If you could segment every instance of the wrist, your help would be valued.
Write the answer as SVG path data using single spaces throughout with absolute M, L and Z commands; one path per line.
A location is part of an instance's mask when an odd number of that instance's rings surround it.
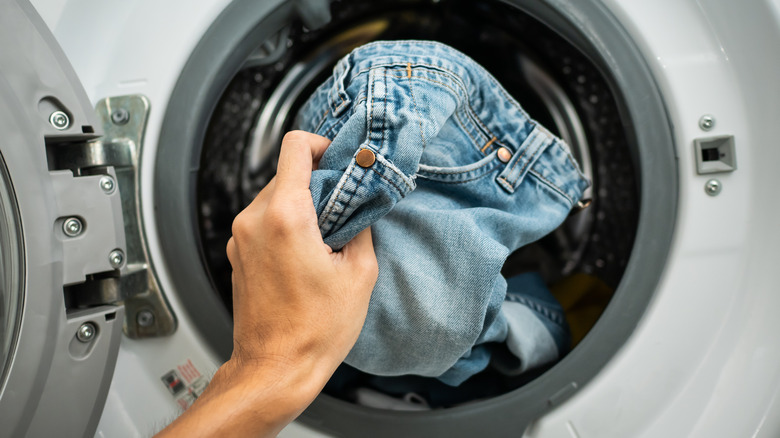
M 158 436 L 166 436 L 276 436 L 282 428 L 297 417 L 314 399 L 330 375 L 320 376 L 315 368 L 307 372 L 305 367 L 273 360 L 264 360 L 242 361 L 231 359 L 220 367 L 199 399 L 178 419 Z
M 236 407 L 247 411 L 262 412 L 264 417 L 271 419 L 278 419 L 286 424 L 300 414 L 317 396 L 326 382 L 329 376 L 320 376 L 315 368 L 296 363 L 273 360 L 263 360 L 243 361 L 232 358 L 220 367 L 211 382 L 215 391 L 229 394 L 241 400 L 241 406 Z

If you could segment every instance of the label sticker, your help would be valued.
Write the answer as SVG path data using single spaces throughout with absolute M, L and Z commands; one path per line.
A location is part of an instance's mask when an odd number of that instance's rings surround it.
M 161 377 L 162 382 L 171 393 L 179 406 L 184 410 L 190 407 L 207 386 L 208 381 L 194 365 L 189 358 L 186 363 L 177 366 L 176 368 L 169 371 Z

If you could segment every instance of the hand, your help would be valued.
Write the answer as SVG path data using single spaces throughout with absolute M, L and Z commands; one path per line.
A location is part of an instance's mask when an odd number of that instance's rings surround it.
M 230 360 L 241 366 L 280 364 L 284 369 L 304 360 L 326 361 L 334 371 L 357 340 L 365 318 L 371 291 L 377 278 L 377 266 L 370 232 L 367 228 L 339 252 L 333 252 L 322 240 L 309 187 L 311 172 L 330 143 L 326 138 L 298 131 L 289 133 L 284 138 L 276 177 L 233 222 L 233 236 L 227 244 L 227 254 L 233 268 L 234 306 L 234 350 Z
M 283 141 L 276 176 L 248 207 L 235 218 L 227 251 L 233 270 L 234 326 L 234 349 L 231 359 L 221 367 L 204 393 L 190 409 L 164 432 L 204 435 L 221 433 L 273 436 L 310 404 L 355 343 L 365 320 L 369 299 L 377 277 L 377 265 L 369 229 L 364 230 L 339 252 L 334 252 L 322 241 L 309 187 L 311 173 L 329 144 L 326 138 L 299 131 L 287 133 Z

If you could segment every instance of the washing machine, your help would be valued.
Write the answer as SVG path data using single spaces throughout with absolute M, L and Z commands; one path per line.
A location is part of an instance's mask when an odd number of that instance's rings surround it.
M 486 375 L 442 405 L 425 406 L 392 394 L 393 379 L 371 389 L 366 375 L 354 378 L 351 392 L 329 388 L 279 436 L 625 437 L 780 437 L 780 318 L 778 205 L 772 201 L 780 160 L 776 128 L 780 115 L 780 0 L 675 0 L 187 0 L 117 2 L 101 0 L 1 0 L 0 13 L 0 436 L 149 436 L 194 402 L 231 349 L 230 269 L 224 251 L 232 218 L 273 175 L 280 141 L 299 106 L 340 57 L 361 44 L 378 39 L 431 39 L 450 44 L 485 65 L 535 118 L 566 139 L 592 184 L 592 206 L 568 219 L 559 230 L 506 261 L 506 274 L 531 262 L 561 294 L 598 290 L 575 345 L 560 361 L 516 380 Z

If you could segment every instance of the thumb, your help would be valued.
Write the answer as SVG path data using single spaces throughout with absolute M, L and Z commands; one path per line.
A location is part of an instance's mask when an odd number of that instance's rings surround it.
M 373 245 L 373 241 L 370 227 L 362 231 L 343 247 L 339 253 L 334 254 L 342 257 L 351 271 L 364 275 L 374 283 L 378 275 L 378 267 L 375 253 Z

